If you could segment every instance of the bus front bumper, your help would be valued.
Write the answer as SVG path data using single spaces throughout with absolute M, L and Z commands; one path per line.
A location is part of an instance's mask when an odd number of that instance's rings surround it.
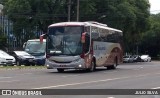
M 57 63 L 52 61 L 46 60 L 45 66 L 46 64 L 47 68 L 48 69 L 55 69 L 59 68 L 68 69 L 85 69 L 86 68 L 84 59 L 78 59 L 80 60 L 73 61 L 70 63 Z

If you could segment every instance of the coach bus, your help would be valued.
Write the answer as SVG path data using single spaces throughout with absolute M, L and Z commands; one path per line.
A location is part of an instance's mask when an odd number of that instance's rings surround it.
M 123 62 L 123 56 L 122 39 L 122 35 L 123 35 L 122 31 L 117 29 L 111 28 L 109 27 L 105 24 L 99 23 L 90 21 L 92 22 L 65 22 L 57 23 L 53 24 L 48 27 L 48 31 L 47 33 L 40 36 L 40 41 L 43 42 L 43 39 L 45 35 L 46 37 L 46 60 L 45 65 L 46 65 L 48 69 L 57 69 L 58 72 L 62 72 L 66 69 L 84 69 L 89 71 L 93 71 L 97 68 L 95 67 L 99 67 L 103 66 L 108 68 L 106 69 L 116 69 L 117 65 Z

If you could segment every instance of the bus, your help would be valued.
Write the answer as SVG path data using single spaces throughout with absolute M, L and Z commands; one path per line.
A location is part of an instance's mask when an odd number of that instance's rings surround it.
M 122 38 L 123 34 L 121 30 L 116 29 L 109 27 L 105 24 L 90 21 L 88 22 L 62 22 L 53 24 L 48 26 L 48 31 L 46 34 L 42 34 L 40 37 L 41 42 L 43 42 L 43 38 L 46 37 L 46 61 L 45 65 L 46 65 L 48 69 L 57 69 L 58 72 L 62 72 L 66 69 L 84 69 L 90 71 L 95 71 L 96 67 L 101 67 L 103 66 L 108 68 L 106 69 L 116 69 L 117 65 L 123 62 L 123 57 Z
M 40 43 L 40 39 L 32 39 L 28 40 L 27 42 L 25 42 L 23 46 L 24 50 L 25 51 L 35 57 L 36 65 L 45 65 L 46 52 L 45 54 L 46 50 L 46 39 L 43 39 L 43 43 Z

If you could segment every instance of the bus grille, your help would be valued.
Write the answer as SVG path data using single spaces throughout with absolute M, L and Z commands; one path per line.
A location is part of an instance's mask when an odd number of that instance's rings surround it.
M 14 60 L 12 59 L 5 59 L 8 60 Z
M 51 60 L 54 61 L 56 63 L 71 63 L 71 61 L 66 61 L 62 62 L 61 60 L 61 62 L 59 61 Z

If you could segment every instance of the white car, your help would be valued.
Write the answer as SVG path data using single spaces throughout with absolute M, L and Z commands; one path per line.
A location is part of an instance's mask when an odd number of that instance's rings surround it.
M 151 57 L 148 55 L 142 55 L 141 58 L 142 61 L 145 62 L 151 62 Z
M 123 57 L 123 62 L 130 63 L 132 63 L 134 61 L 134 57 L 130 55 L 127 55 Z
M 4 51 L 2 50 L 0 50 L 0 65 L 15 65 L 16 61 L 15 58 Z

